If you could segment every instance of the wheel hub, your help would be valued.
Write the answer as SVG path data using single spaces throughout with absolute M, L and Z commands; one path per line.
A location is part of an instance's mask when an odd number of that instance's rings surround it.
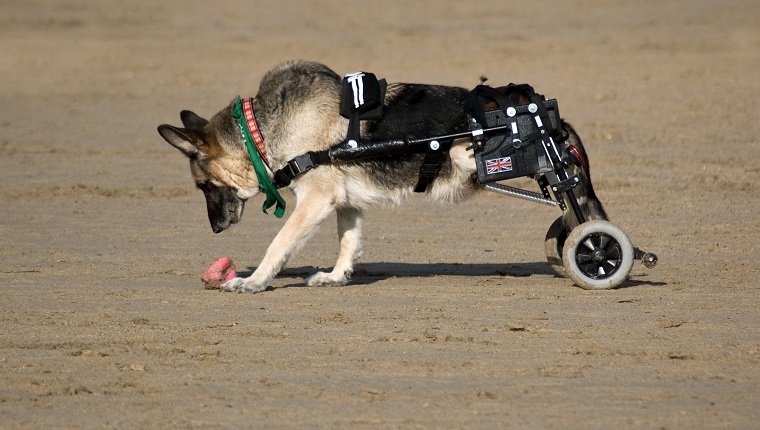
M 622 252 L 619 243 L 612 237 L 604 233 L 595 233 L 589 235 L 584 238 L 578 248 L 576 255 L 576 261 L 581 271 L 590 278 L 595 279 L 604 279 L 608 278 L 614 274 L 620 266 L 622 258 Z
M 606 259 L 606 254 L 603 250 L 599 249 L 596 249 L 592 254 L 592 261 L 596 263 L 601 263 L 605 261 Z

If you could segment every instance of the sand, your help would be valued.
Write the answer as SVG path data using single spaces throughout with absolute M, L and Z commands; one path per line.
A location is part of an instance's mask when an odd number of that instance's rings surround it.
M 753 1 L 506 1 L 316 2 L 304 1 L 10 1 L 0 7 L 0 428 L 515 428 L 757 428 L 760 417 L 760 326 L 758 316 L 760 201 L 760 103 L 760 3 Z M 205 290 L 198 277 L 208 264 L 224 255 L 232 256 L 240 272 L 252 272 L 283 221 L 257 211 L 261 201 L 251 201 L 241 223 L 217 236 L 210 230 L 201 193 L 194 189 L 185 159 L 155 133 L 158 123 L 178 124 L 181 108 L 209 117 L 237 95 L 253 96 L 264 71 L 292 57 L 324 62 L 341 74 L 365 69 L 389 80 L 474 87 L 484 75 L 493 84 L 526 82 L 559 101 L 562 112 L 585 139 L 596 188 L 611 217 L 638 246 L 657 253 L 661 263 L 651 271 L 636 263 L 629 282 L 613 291 L 584 291 L 553 275 L 543 256 L 543 236 L 559 210 L 483 192 L 464 205 L 440 207 L 416 196 L 401 207 L 379 209 L 367 215 L 364 254 L 349 286 L 329 288 L 305 288 L 303 278 L 317 269 L 331 267 L 337 255 L 335 220 L 331 217 L 264 294 L 246 295 Z

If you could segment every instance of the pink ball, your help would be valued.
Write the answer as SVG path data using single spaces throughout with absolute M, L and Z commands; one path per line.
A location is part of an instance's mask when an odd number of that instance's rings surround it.
M 223 284 L 234 278 L 236 275 L 234 264 L 229 257 L 222 257 L 217 260 L 208 267 L 205 272 L 201 275 L 201 279 L 204 284 L 206 289 L 218 289 Z

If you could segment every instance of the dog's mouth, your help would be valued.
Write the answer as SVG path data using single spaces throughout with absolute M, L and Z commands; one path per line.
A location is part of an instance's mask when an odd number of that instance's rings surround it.
M 209 220 L 213 233 L 219 233 L 227 229 L 233 224 L 239 222 L 242 217 L 246 200 L 239 198 L 235 189 L 231 187 L 223 187 L 217 186 L 210 182 L 204 182 L 197 185 L 204 193 L 206 201 Z
M 219 233 L 229 228 L 233 224 L 238 223 L 242 217 L 246 200 L 239 199 L 234 204 L 226 203 L 222 209 L 223 215 L 220 217 L 213 218 L 209 214 L 209 218 L 212 230 L 215 233 Z

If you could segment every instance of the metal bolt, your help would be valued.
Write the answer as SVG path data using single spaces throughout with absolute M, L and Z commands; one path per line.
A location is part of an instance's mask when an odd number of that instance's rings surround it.
M 430 149 L 434 151 L 439 149 L 440 147 L 440 143 L 436 140 L 432 140 L 430 143 Z
M 507 111 L 506 112 L 509 117 L 514 117 L 516 114 L 516 109 L 513 107 L 508 107 Z
M 529 103 L 528 109 L 530 113 L 536 113 L 538 108 L 537 109 L 537 105 L 535 103 L 531 103 L 530 105 Z

